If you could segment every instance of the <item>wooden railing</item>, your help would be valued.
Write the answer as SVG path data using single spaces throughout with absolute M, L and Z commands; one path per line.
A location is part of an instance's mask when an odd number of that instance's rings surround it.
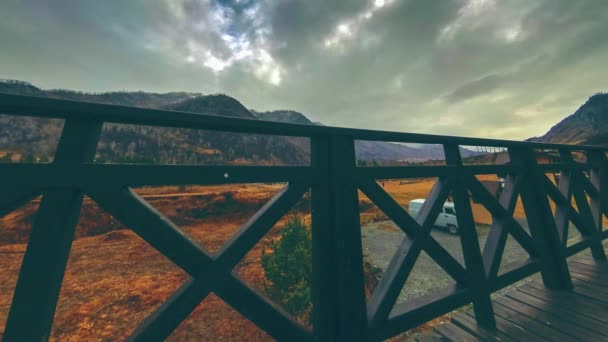
M 393 336 L 469 303 L 473 304 L 478 324 L 489 328 L 495 325 L 490 294 L 539 271 L 546 286 L 557 289 L 572 288 L 566 257 L 588 248 L 596 259 L 605 259 L 602 241 L 608 235 L 602 228 L 603 214 L 608 213 L 606 148 L 428 135 L 277 123 L 175 112 L 6 95 L 0 95 L 0 114 L 60 118 L 65 122 L 53 163 L 44 164 L 0 164 L 0 216 L 43 194 L 31 233 L 11 306 L 4 337 L 5 341 L 40 341 L 48 338 L 79 212 L 85 194 L 190 275 L 190 279 L 140 325 L 130 339 L 139 341 L 164 340 L 209 293 L 214 293 L 271 336 L 282 341 L 357 341 L 380 340 Z M 97 164 L 93 162 L 103 123 L 118 123 L 304 137 L 310 138 L 311 161 L 309 166 L 234 166 Z M 243 283 L 231 270 L 275 223 L 310 189 L 311 194 L 313 259 L 312 275 L 313 329 L 309 331 Z M 211 255 L 187 237 L 167 218 L 147 204 L 130 187 L 149 185 L 252 183 L 253 182 L 287 182 L 287 186 L 258 211 L 219 252 Z M 359 189 L 407 234 L 370 298 L 366 303 L 358 199 Z M 444 145 L 445 166 L 356 167 L 355 140 L 384 141 Z M 455 280 L 456 286 L 396 306 L 398 296 L 418 257 L 424 251 Z M 418 215 L 413 218 L 377 184 L 376 179 L 434 177 L 438 179 Z M 429 232 L 450 193 L 455 203 L 464 263 L 459 263 Z M 491 146 L 507 149 L 511 162 L 504 165 L 464 165 L 459 146 Z M 480 247 L 470 201 L 470 193 L 493 215 L 493 221 L 485 247 Z M 526 250 L 530 257 L 499 275 L 501 259 L 509 234 Z M 505 186 L 499 198 L 489 193 L 476 176 L 486 174 L 505 174 Z M 559 151 L 560 163 L 538 164 L 535 156 L 538 149 Z M 518 196 L 523 203 L 528 226 L 525 230 L 513 216 Z M 569 221 L 582 233 L 579 241 L 567 247 Z M 560 180 L 557 186 L 546 176 L 546 172 L 560 172 Z M 585 154 L 588 160 L 581 162 L 572 160 L 573 150 Z M 554 213 L 548 198 L 556 203 Z

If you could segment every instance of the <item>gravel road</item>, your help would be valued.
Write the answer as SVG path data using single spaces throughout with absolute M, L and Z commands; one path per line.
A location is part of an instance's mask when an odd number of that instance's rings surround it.
M 363 251 L 368 261 L 383 270 L 386 268 L 405 235 L 392 221 L 384 221 L 369 224 L 362 227 L 362 235 Z M 453 279 L 442 270 L 424 251 L 418 259 L 412 272 L 399 296 L 398 303 L 404 302 L 410 299 L 435 292 L 454 283 Z M 432 230 L 431 234 L 459 263 L 464 264 L 462 251 L 459 237 L 437 228 Z M 504 265 L 512 262 L 526 260 L 529 256 L 510 235 L 505 248 L 499 274 L 501 274 Z M 479 225 L 477 229 L 480 246 L 483 250 L 490 227 L 486 225 Z M 527 225 L 524 221 L 519 223 L 527 230 Z M 570 238 L 576 238 L 578 233 L 572 233 Z M 575 230 L 572 226 L 569 231 L 574 232 Z

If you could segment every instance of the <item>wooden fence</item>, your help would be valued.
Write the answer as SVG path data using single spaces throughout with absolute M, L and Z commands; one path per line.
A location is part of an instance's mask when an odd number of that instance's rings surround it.
M 601 243 L 608 234 L 602 228 L 602 218 L 608 208 L 606 148 L 442 136 L 290 124 L 9 95 L 0 95 L 0 114 L 57 118 L 66 120 L 53 163 L 42 164 L 0 164 L 0 216 L 43 194 L 32 230 L 14 294 L 4 337 L 5 341 L 38 341 L 48 339 L 75 228 L 85 194 L 190 275 L 190 279 L 138 327 L 130 339 L 139 341 L 164 340 L 208 294 L 212 292 L 273 337 L 282 341 L 356 341 L 383 340 L 472 302 L 478 324 L 491 328 L 495 323 L 490 294 L 539 271 L 547 288 L 564 289 L 572 288 L 566 257 L 588 248 L 596 259 L 606 259 Z M 303 137 L 310 138 L 311 163 L 305 166 L 230 166 L 97 164 L 93 162 L 103 123 L 117 123 Z M 312 269 L 313 329 L 306 329 L 246 285 L 231 270 L 264 235 L 307 191 L 311 191 L 313 260 Z M 136 186 L 196 184 L 256 183 L 281 182 L 289 183 L 230 239 L 218 253 L 209 254 L 130 189 Z M 368 302 L 365 296 L 358 196 L 359 189 L 407 234 Z M 446 165 L 422 166 L 356 167 L 355 140 L 384 141 L 443 145 Z M 454 280 L 457 285 L 412 301 L 396 305 L 398 296 L 421 252 L 425 252 Z M 438 179 L 418 215 L 413 218 L 376 183 L 376 180 L 433 177 Z M 429 232 L 448 195 L 454 199 L 465 265 L 458 262 Z M 464 165 L 460 146 L 489 146 L 507 150 L 511 162 L 503 165 Z M 486 244 L 480 247 L 470 201 L 471 194 L 494 216 Z M 502 254 L 509 234 L 524 248 L 530 257 L 499 275 Z M 505 185 L 498 198 L 487 191 L 476 175 L 505 174 Z M 557 150 L 561 161 L 544 165 L 536 162 L 536 151 Z M 512 216 L 519 196 L 523 204 L 528 224 L 526 229 Z M 566 243 L 570 221 L 581 232 L 581 239 L 568 247 Z M 546 175 L 550 172 L 560 172 L 560 185 L 555 185 Z M 572 151 L 586 155 L 586 162 L 574 161 Z M 557 205 L 552 211 L 549 198 Z

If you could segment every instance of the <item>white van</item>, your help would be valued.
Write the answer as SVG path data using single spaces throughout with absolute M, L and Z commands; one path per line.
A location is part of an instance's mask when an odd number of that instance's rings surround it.
M 443 228 L 447 230 L 453 234 L 458 234 L 458 225 L 456 215 L 456 213 L 453 202 L 445 202 L 443 206 L 442 210 L 439 214 L 435 222 L 435 226 Z M 426 199 L 415 199 L 409 202 L 409 214 L 415 218 L 420 210 Z

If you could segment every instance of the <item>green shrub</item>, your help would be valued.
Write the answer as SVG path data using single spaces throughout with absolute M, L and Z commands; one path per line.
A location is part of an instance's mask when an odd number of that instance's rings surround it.
M 266 276 L 265 291 L 270 298 L 281 305 L 286 311 L 305 322 L 309 322 L 312 307 L 311 302 L 311 260 L 312 252 L 310 227 L 298 216 L 294 216 L 282 227 L 279 239 L 272 242 L 270 254 L 263 252 L 261 260 Z

